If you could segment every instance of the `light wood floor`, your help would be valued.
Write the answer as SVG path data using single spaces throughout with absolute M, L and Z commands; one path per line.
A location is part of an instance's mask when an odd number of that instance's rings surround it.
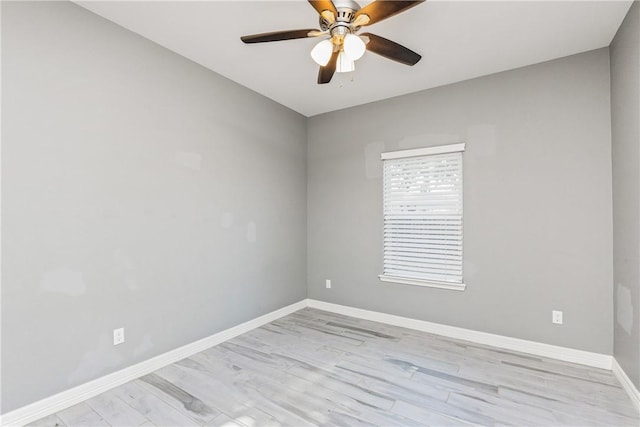
M 342 426 L 487 425 L 549 426 L 572 425 L 639 426 L 639 420 L 630 400 L 610 371 L 505 351 L 467 342 L 310 309 L 305 309 L 288 316 L 34 423 L 39 426 L 133 426 L 142 425 L 173 426 L 202 425 L 207 426 L 338 425 Z

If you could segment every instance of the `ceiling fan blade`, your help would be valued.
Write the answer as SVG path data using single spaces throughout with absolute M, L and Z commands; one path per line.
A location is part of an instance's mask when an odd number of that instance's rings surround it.
M 257 43 L 277 41 L 314 37 L 324 34 L 322 31 L 314 29 L 303 29 L 299 30 L 280 31 L 244 36 L 240 38 L 245 43 Z
M 310 37 L 318 37 L 326 35 L 330 34 L 329 33 L 329 31 L 311 30 L 308 34 L 307 36 Z
M 407 1 L 376 0 L 356 12 L 354 16 L 354 22 L 358 22 L 357 26 L 370 25 L 395 15 L 419 4 L 426 0 Z
M 337 60 L 339 52 L 340 51 L 336 50 L 332 54 L 326 66 L 320 67 L 318 75 L 317 84 L 325 84 L 330 82 L 336 70 Z
M 331 0 L 308 0 L 314 9 L 327 20 L 331 25 L 335 20 L 338 13 L 336 8 Z M 325 11 L 329 11 L 331 13 L 322 13 Z
M 367 50 L 387 58 L 401 63 L 407 65 L 413 66 L 421 59 L 421 55 L 403 46 L 385 38 L 369 33 L 364 33 L 360 35 L 369 39 L 369 41 L 366 45 Z

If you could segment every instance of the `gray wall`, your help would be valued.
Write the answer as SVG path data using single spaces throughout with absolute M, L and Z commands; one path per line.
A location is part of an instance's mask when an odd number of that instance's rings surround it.
M 612 156 L 613 160 L 613 217 L 614 233 L 613 237 L 614 271 L 614 356 L 636 387 L 640 389 L 640 206 L 640 26 L 640 2 L 634 2 L 610 47 L 611 73 Z
M 70 3 L 2 3 L 2 227 L 3 231 L 2 308 L 2 413 L 185 344 L 305 298 L 306 206 L 306 118 Z M 111 344 L 113 328 L 126 327 L 126 343 L 116 347 Z
M 612 353 L 612 213 L 609 57 L 607 48 L 311 118 L 308 123 L 308 289 L 310 298 L 498 334 L 607 354 Z M 463 292 L 380 282 L 377 278 L 382 268 L 381 163 L 380 152 L 459 142 L 468 143 L 464 158 L 464 272 L 467 290 Z M 551 309 L 563 310 L 565 323 L 561 326 L 551 324 Z M 332 279 L 332 289 L 325 289 L 325 279 Z

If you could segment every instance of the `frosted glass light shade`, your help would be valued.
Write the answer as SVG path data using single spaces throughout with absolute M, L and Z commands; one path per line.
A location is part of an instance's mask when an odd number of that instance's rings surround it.
M 328 62 L 331 57 L 333 50 L 333 45 L 330 40 L 326 39 L 318 43 L 311 51 L 311 57 L 318 65 L 322 66 L 326 66 Z
M 341 73 L 350 72 L 354 71 L 355 67 L 354 61 L 349 58 L 342 50 L 339 54 L 337 59 L 336 70 L 337 73 Z
M 366 45 L 362 39 L 356 35 L 352 34 L 347 34 L 345 37 L 343 46 L 345 54 L 353 61 L 360 59 L 364 54 L 366 49 Z

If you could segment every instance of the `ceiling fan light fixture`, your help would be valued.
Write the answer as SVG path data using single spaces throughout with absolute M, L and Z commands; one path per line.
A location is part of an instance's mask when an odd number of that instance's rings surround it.
M 329 61 L 333 52 L 333 44 L 329 39 L 325 39 L 318 43 L 311 51 L 311 56 L 314 61 L 319 65 L 323 67 L 326 66 Z
M 344 51 L 341 51 L 338 56 L 336 66 L 336 73 L 342 73 L 351 72 L 355 70 L 355 66 L 354 61 L 350 59 L 348 55 L 346 55 Z
M 353 61 L 360 59 L 364 55 L 366 48 L 364 41 L 358 36 L 353 34 L 347 34 L 344 39 L 343 48 L 346 55 Z

